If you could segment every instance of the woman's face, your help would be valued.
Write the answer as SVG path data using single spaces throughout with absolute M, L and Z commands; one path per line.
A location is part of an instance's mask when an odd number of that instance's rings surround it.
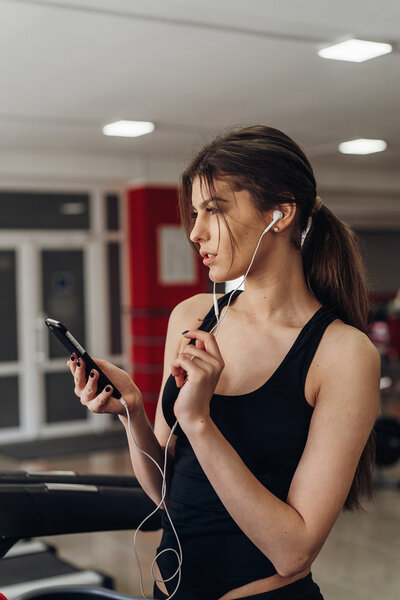
M 205 184 L 201 188 L 200 180 L 197 176 L 193 181 L 192 192 L 192 216 L 194 220 L 194 225 L 190 235 L 190 240 L 196 244 L 209 270 L 209 276 L 212 281 L 218 282 L 231 280 L 239 277 L 246 272 L 260 237 L 266 226 L 266 222 L 255 209 L 250 194 L 247 190 L 233 191 L 228 181 L 221 179 L 214 181 L 215 192 L 219 202 L 220 209 L 209 193 Z M 260 245 L 251 271 L 255 270 L 260 259 L 265 261 L 266 252 L 269 245 L 265 238 Z M 231 241 L 227 224 L 236 242 L 233 262 Z M 213 256 L 207 258 L 207 253 Z M 225 219 L 221 215 L 222 209 Z

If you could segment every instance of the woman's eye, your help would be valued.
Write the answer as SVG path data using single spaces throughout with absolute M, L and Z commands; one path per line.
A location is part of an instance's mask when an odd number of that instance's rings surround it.
M 213 207 L 209 207 L 205 209 L 206 211 L 207 212 L 211 212 L 209 213 L 215 214 L 219 212 L 218 208 Z M 192 212 L 190 216 L 194 219 L 196 218 L 198 213 Z

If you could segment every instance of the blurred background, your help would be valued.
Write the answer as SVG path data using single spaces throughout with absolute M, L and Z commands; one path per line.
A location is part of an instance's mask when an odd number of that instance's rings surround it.
M 179 226 L 177 188 L 181 171 L 196 151 L 218 133 L 246 125 L 263 124 L 281 129 L 301 145 L 313 165 L 322 202 L 355 230 L 366 266 L 372 306 L 369 334 L 382 356 L 381 404 L 377 428 L 379 440 L 375 478 L 376 501 L 365 505 L 365 513 L 341 515 L 314 565 L 313 574 L 326 600 L 396 600 L 400 593 L 400 265 L 400 76 L 400 4 L 394 0 L 307 0 L 303 2 L 239 0 L 0 0 L 0 469 L 6 486 L 9 473 L 46 473 L 53 469 L 91 474 L 132 475 L 126 440 L 118 419 L 87 413 L 74 395 L 64 349 L 43 324 L 47 316 L 61 321 L 93 356 L 104 357 L 131 373 L 143 394 L 149 418 L 153 419 L 160 385 L 166 325 L 173 306 L 190 295 L 210 290 L 207 271 L 192 253 Z M 40 537 L 42 547 L 76 568 L 76 572 L 104 573 L 103 583 L 125 593 L 140 594 L 130 530 Z M 0 590 L 10 598 L 59 576 L 28 566 L 29 550 L 20 550 L 24 566 L 14 567 L 16 545 L 0 562 Z M 354 57 L 324 58 L 324 49 L 352 39 L 382 44 L 380 55 L 357 62 Z M 140 533 L 138 550 L 144 564 L 146 594 L 151 595 L 150 567 L 161 532 Z M 153 132 L 135 137 L 109 134 L 104 126 L 121 121 L 151 122 Z M 364 139 L 349 150 L 340 144 Z

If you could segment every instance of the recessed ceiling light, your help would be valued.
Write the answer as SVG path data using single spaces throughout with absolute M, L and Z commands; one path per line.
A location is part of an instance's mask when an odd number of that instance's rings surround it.
M 392 46 L 387 43 L 381 43 L 355 39 L 349 39 L 349 40 L 321 49 L 317 54 L 323 58 L 353 62 L 361 62 L 392 52 Z
M 102 130 L 104 134 L 109 136 L 132 137 L 137 137 L 154 132 L 155 126 L 153 122 L 135 121 L 121 120 L 105 125 Z
M 387 148 L 387 144 L 384 140 L 374 139 L 363 139 L 361 138 L 341 143 L 339 146 L 339 151 L 344 154 L 355 154 L 364 155 L 383 151 Z

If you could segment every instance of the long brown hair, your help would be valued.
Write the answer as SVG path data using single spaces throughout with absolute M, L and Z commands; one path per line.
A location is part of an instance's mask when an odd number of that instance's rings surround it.
M 193 223 L 191 216 L 192 185 L 196 176 L 212 196 L 217 196 L 214 185 L 216 180 L 223 179 L 229 182 L 233 190 L 249 190 L 256 208 L 261 214 L 285 202 L 296 202 L 296 217 L 291 240 L 295 248 L 301 252 L 305 279 L 314 296 L 323 304 L 330 306 L 335 314 L 344 322 L 366 332 L 368 323 L 369 303 L 365 271 L 358 247 L 358 240 L 351 228 L 337 217 L 324 205 L 316 212 L 316 182 L 312 168 L 302 149 L 289 137 L 278 129 L 265 126 L 255 126 L 235 130 L 219 136 L 200 151 L 182 174 L 179 195 L 179 204 L 182 223 L 189 238 Z M 363 509 L 358 499 L 363 496 L 370 500 L 374 497 L 372 478 L 375 460 L 375 438 L 372 430 L 360 459 L 343 510 Z M 215 201 L 223 217 L 223 208 L 216 197 Z M 198 251 L 197 244 L 190 243 Z M 235 241 L 230 233 L 233 247 Z

